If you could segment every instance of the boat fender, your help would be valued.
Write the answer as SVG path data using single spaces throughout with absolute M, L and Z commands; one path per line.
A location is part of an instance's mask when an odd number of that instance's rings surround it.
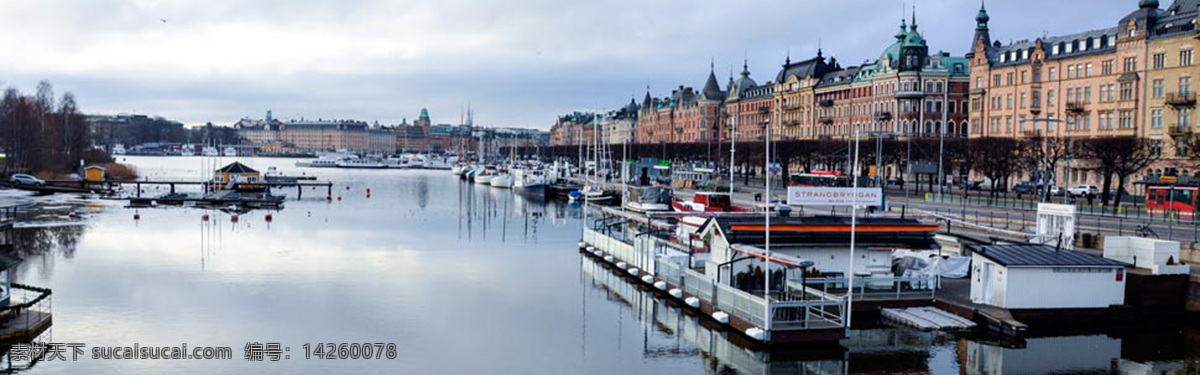
M 209 217 L 210 218 L 208 213 L 203 213 L 201 219 L 202 217 L 202 221 L 206 222 L 209 221 Z
M 135 211 L 134 218 L 134 220 L 140 220 L 140 213 L 139 213 Z
M 717 321 L 720 323 L 724 324 L 728 324 L 729 320 L 729 316 L 727 313 L 720 311 L 716 311 L 712 313 L 712 317 Z
M 231 217 L 231 222 L 233 223 L 237 223 L 239 219 L 237 214 L 232 214 Z
M 269 213 L 268 212 L 265 216 L 265 220 L 268 222 L 272 222 L 273 220 L 273 214 Z
M 758 341 L 765 341 L 765 331 L 757 327 L 751 327 L 744 331 L 746 335 Z

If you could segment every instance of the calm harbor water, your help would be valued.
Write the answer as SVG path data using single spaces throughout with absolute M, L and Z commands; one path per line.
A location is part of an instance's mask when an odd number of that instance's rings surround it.
M 28 370 L 31 374 L 122 373 L 127 374 L 258 373 L 546 374 L 827 374 L 868 373 L 875 374 L 1194 373 L 1200 368 L 1200 329 L 1179 325 L 1030 339 L 1017 348 L 977 339 L 883 327 L 857 330 L 839 346 L 762 352 L 737 346 L 717 328 L 658 299 L 577 252 L 581 209 L 556 202 L 530 202 L 503 190 L 463 183 L 445 171 L 297 169 L 290 159 L 242 158 L 243 162 L 262 171 L 273 165 L 288 174 L 306 173 L 335 182 L 334 201 L 326 202 L 324 188 L 305 192 L 303 200 L 291 200 L 267 223 L 264 210 L 241 214 L 236 224 L 226 212 L 188 208 L 126 208 L 123 202 L 66 196 L 32 197 L 5 191 L 0 202 L 36 202 L 32 225 L 14 233 L 24 262 L 16 275 L 19 282 L 53 288 L 54 326 L 44 339 L 98 346 L 232 346 L 234 360 L 81 360 L 77 362 L 40 362 Z M 396 359 L 304 359 L 302 344 L 395 342 Z M 125 157 L 151 179 L 197 179 L 202 168 L 201 158 L 167 157 Z M 246 342 L 277 342 L 290 348 L 290 360 L 252 363 L 241 358 Z M 82 213 L 77 221 L 66 218 L 71 210 Z M 165 194 L 164 189 L 147 188 L 146 194 Z M 279 191 L 293 197 L 295 189 Z

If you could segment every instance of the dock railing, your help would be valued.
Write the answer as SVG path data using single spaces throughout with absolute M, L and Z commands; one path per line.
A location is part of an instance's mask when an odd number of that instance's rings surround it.
M 23 328 L 14 330 L 0 338 L 6 340 L 27 338 L 22 336 L 34 336 L 46 327 L 41 326 L 44 320 L 49 318 L 52 306 L 50 297 L 52 293 L 50 289 L 14 283 L 11 286 L 8 305 L 0 308 L 0 326 L 8 326 L 13 325 Z
M 940 278 L 936 275 L 920 275 L 907 277 L 885 276 L 863 276 L 855 277 L 853 296 L 855 300 L 873 301 L 896 300 L 909 300 L 932 299 L 936 297 L 936 291 L 940 284 Z M 818 295 L 828 298 L 844 298 L 849 294 L 848 285 L 848 279 L 844 277 L 793 279 L 787 281 L 789 290 L 799 290 L 810 295 Z

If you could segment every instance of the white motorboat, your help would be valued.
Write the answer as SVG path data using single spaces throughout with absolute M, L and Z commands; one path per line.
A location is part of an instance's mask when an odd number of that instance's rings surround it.
M 194 156 L 196 155 L 195 148 L 194 146 L 190 145 L 183 145 L 181 148 L 180 155 L 183 156 Z
M 514 172 L 514 179 L 513 188 L 515 192 L 522 195 L 539 196 L 544 195 L 548 184 L 545 172 L 540 169 L 521 169 Z
M 222 152 L 223 156 L 228 157 L 234 157 L 238 156 L 237 150 L 233 147 L 232 146 L 228 146 L 224 148 Z
M 631 211 L 643 213 L 650 212 L 671 211 L 670 198 L 670 191 L 664 188 L 656 186 L 642 187 L 631 187 L 626 188 L 626 199 L 622 206 L 626 209 Z
M 438 170 L 452 170 L 453 168 L 452 164 L 446 159 L 438 157 L 427 157 L 424 166 L 425 169 Z
M 510 189 L 512 188 L 515 180 L 513 175 L 506 172 L 500 172 L 490 181 L 491 187 Z
M 388 165 L 384 163 L 380 160 L 375 158 L 353 158 L 349 159 L 344 159 L 337 162 L 336 165 L 339 168 L 366 169 L 381 169 L 388 168 Z
M 126 154 L 127 151 L 123 144 L 117 144 L 111 149 L 111 153 L 115 155 L 122 155 Z
M 497 170 L 493 167 L 485 167 L 487 168 L 477 169 L 474 174 L 473 179 L 476 184 L 485 185 L 490 184 L 492 179 L 497 175 Z

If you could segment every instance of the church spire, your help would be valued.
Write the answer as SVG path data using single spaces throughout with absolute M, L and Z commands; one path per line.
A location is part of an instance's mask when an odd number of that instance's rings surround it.
M 912 9 L 912 13 L 911 30 L 913 31 L 917 31 L 918 27 L 916 16 L 916 6 L 914 2 Z

